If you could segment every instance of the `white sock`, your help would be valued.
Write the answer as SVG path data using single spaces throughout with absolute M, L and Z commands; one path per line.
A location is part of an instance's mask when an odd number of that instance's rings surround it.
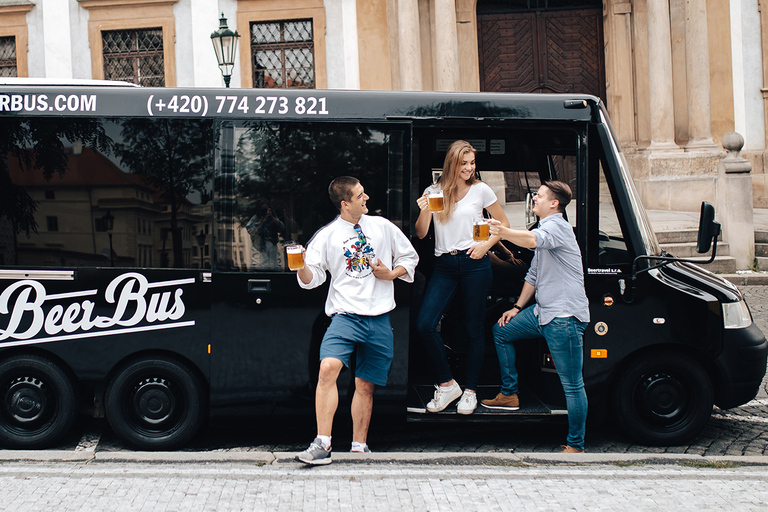
M 351 451 L 356 452 L 364 452 L 365 448 L 367 447 L 367 443 L 362 443 L 353 441 L 351 447 Z
M 465 388 L 464 393 L 466 393 L 474 395 L 476 394 L 476 392 L 472 390 L 466 389 Z
M 323 446 L 327 451 L 331 445 L 331 437 L 333 436 L 317 435 L 317 437 L 321 442 Z

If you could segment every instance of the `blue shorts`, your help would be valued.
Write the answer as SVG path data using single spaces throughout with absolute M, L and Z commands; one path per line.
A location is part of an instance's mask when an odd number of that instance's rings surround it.
M 350 357 L 355 348 L 358 349 L 356 361 L 355 376 L 379 386 L 385 386 L 390 373 L 394 353 L 393 344 L 393 332 L 388 313 L 377 316 L 364 316 L 344 313 L 334 315 L 321 343 L 320 352 L 320 360 L 330 357 L 340 360 L 348 368 Z

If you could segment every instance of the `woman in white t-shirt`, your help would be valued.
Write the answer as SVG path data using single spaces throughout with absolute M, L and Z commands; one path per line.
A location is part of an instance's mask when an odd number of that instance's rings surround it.
M 457 140 L 448 149 L 439 183 L 430 186 L 416 202 L 421 211 L 415 225 L 417 236 L 424 239 L 434 216 L 436 264 L 426 290 L 417 321 L 417 328 L 425 343 L 428 354 L 434 365 L 438 384 L 433 399 L 427 405 L 428 412 L 440 412 L 458 398 L 457 413 L 470 415 L 477 406 L 476 391 L 484 354 L 484 322 L 486 300 L 492 281 L 491 265 L 487 252 L 500 238 L 492 235 L 487 241 L 477 242 L 473 240 L 473 222 L 482 218 L 483 208 L 507 228 L 509 223 L 494 193 L 489 186 L 478 179 L 475 173 L 475 150 L 467 141 Z M 469 340 L 466 381 L 464 393 L 452 376 L 443 341 L 437 329 L 438 323 L 457 291 L 461 292 Z M 427 197 L 432 188 L 443 191 L 444 208 L 442 212 L 430 213 Z

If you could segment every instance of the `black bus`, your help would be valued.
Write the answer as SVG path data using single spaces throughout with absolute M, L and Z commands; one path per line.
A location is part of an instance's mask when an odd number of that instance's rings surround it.
M 37 85 L 7 82 L 0 88 L 0 445 L 16 448 L 50 447 L 71 429 L 78 412 L 105 418 L 125 442 L 138 449 L 173 449 L 190 440 L 208 416 L 246 410 L 263 417 L 312 411 L 311 391 L 316 380 L 318 343 L 328 322 L 322 310 L 327 289 L 301 290 L 286 264 L 284 248 L 290 241 L 303 243 L 337 214 L 325 191 L 330 179 L 341 174 L 358 176 L 368 192 L 370 213 L 390 218 L 412 240 L 421 257 L 415 284 L 398 283 L 393 317 L 396 353 L 390 385 L 377 391 L 379 403 L 388 402 L 411 420 L 468 421 L 452 408 L 432 415 L 424 410 L 433 390 L 431 372 L 413 323 L 433 261 L 433 237 L 418 240 L 413 233 L 417 197 L 439 175 L 447 146 L 461 138 L 476 147 L 479 177 L 493 188 L 513 227 L 531 227 L 530 194 L 549 178 L 567 181 L 575 194 L 567 213 L 581 248 L 592 320 L 584 339 L 584 375 L 592 415 L 615 418 L 630 436 L 644 444 L 678 444 L 699 434 L 715 405 L 730 409 L 754 398 L 765 372 L 768 346 L 737 287 L 691 263 L 663 258 L 600 99 L 586 95 L 149 88 L 84 85 Z M 477 409 L 470 421 L 495 421 L 566 414 L 564 396 L 544 340 L 519 346 L 522 406 L 518 412 Z M 489 328 L 516 297 L 522 284 L 521 269 L 504 262 L 507 253 L 524 262 L 531 255 L 514 246 L 501 246 L 487 305 L 488 345 L 479 398 L 494 397 L 501 381 Z M 456 378 L 462 383 L 466 351 L 458 307 L 445 314 L 441 327 Z M 700 249 L 705 252 L 717 232 L 710 206 L 704 205 Z

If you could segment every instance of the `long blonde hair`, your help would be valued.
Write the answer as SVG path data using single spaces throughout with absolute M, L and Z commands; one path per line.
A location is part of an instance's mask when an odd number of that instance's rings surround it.
M 477 154 L 476 149 L 466 141 L 462 140 L 456 140 L 448 148 L 445 159 L 441 176 L 438 183 L 443 192 L 444 198 L 444 210 L 436 214 L 437 219 L 442 223 L 446 222 L 451 218 L 453 210 L 457 201 L 458 191 L 458 184 L 461 179 L 459 169 L 464 156 L 468 153 Z M 465 182 L 470 186 L 480 181 L 474 173 L 471 178 Z

